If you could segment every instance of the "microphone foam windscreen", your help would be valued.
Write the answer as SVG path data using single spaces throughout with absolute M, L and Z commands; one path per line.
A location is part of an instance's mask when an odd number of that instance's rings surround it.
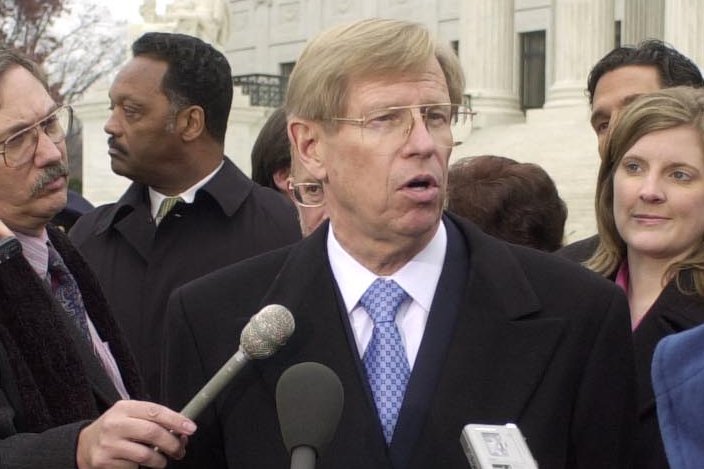
M 307 362 L 294 365 L 285 371 L 279 379 L 276 389 L 276 402 L 279 422 L 284 443 L 289 452 L 299 446 L 313 447 L 318 455 L 323 447 L 332 440 L 342 412 L 344 397 L 343 387 L 337 375 L 329 368 L 316 362 Z
M 240 338 L 240 347 L 249 359 L 260 359 L 267 358 L 275 353 L 281 346 L 285 344 L 295 329 L 295 325 L 293 317 L 290 311 L 285 306 L 275 304 L 264 307 L 252 317 L 242 331 Z

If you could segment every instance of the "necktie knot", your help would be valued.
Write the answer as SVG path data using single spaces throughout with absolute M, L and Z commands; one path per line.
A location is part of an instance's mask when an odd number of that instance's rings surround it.
M 178 202 L 183 202 L 184 200 L 179 196 L 175 196 L 173 197 L 167 197 L 164 199 L 162 201 L 157 212 L 155 219 L 157 223 L 161 221 L 174 207 Z
M 393 280 L 376 279 L 370 287 L 365 292 L 360 300 L 360 303 L 368 313 L 375 325 L 380 323 L 389 322 L 393 322 L 400 305 L 409 295 Z

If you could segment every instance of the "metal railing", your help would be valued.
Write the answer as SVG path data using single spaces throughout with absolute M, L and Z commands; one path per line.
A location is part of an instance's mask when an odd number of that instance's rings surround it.
M 278 75 L 258 74 L 250 74 L 248 75 L 240 75 L 232 77 L 233 85 L 241 87 L 243 94 L 248 95 L 250 99 L 250 105 L 255 106 L 274 107 L 278 107 L 283 104 L 287 83 L 287 77 Z
M 285 96 L 288 76 L 264 74 L 249 74 L 232 76 L 233 86 L 240 86 L 243 94 L 250 97 L 250 105 L 255 106 L 274 107 L 272 108 L 280 107 L 283 103 Z M 462 104 L 471 108 L 471 104 L 472 98 L 470 94 L 463 95 Z

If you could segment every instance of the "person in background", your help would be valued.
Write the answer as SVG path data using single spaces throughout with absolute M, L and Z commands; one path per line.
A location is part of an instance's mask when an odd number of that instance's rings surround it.
M 285 305 L 295 318 L 295 332 L 284 348 L 266 360 L 254 360 L 200 416 L 198 432 L 190 439 L 187 456 L 173 467 L 203 468 L 288 467 L 290 458 L 279 434 L 274 388 L 283 371 L 298 362 L 314 361 L 328 366 L 340 377 L 345 393 L 340 422 L 329 446 L 316 456 L 319 469 L 466 468 L 468 463 L 459 440 L 466 423 L 518 424 L 541 469 L 628 468 L 635 417 L 633 360 L 625 296 L 616 286 L 592 272 L 557 257 L 489 237 L 465 219 L 443 211 L 450 153 L 455 144 L 451 128 L 465 123 L 471 111 L 460 104 L 465 86 L 459 59 L 448 45 L 435 41 L 424 25 L 398 20 L 369 19 L 330 28 L 308 42 L 290 77 L 286 100 L 289 137 L 303 166 L 322 185 L 328 220 L 301 242 L 230 266 L 182 286 L 173 293 L 169 302 L 163 373 L 166 402 L 177 408 L 188 400 L 234 352 L 234 342 L 251 316 L 268 304 Z
M 187 35 L 166 33 L 147 33 L 136 40 L 132 47 L 133 57 L 118 73 L 110 89 L 111 114 L 105 124 L 113 172 L 134 181 L 117 202 L 99 207 L 79 220 L 70 232 L 70 237 L 96 273 L 111 306 L 132 347 L 151 396 L 158 397 L 162 336 L 167 299 L 172 290 L 186 282 L 229 264 L 291 243 L 301 238 L 294 209 L 283 195 L 254 183 L 224 155 L 224 142 L 233 91 L 230 68 L 224 55 L 199 39 Z
M 521 163 L 506 157 L 487 155 L 462 158 L 450 166 L 448 178 L 448 210 L 471 220 L 487 233 L 512 243 L 523 245 L 550 252 L 555 251 L 561 247 L 564 233 L 564 227 L 567 216 L 567 207 L 559 195 L 553 180 L 540 166 L 529 163 Z
M 700 87 L 704 86 L 704 79 L 696 64 L 672 47 L 659 40 L 648 39 L 635 46 L 622 46 L 616 48 L 604 56 L 592 69 L 588 78 L 587 88 L 591 110 L 590 123 L 598 138 L 600 153 L 612 116 L 625 105 L 640 95 L 675 86 L 685 86 Z M 571 260 L 582 263 L 591 257 L 599 242 L 598 234 L 572 243 L 559 250 L 558 254 Z
M 185 438 L 196 430 L 193 422 L 163 406 L 138 400 L 142 394 L 137 368 L 96 280 L 87 265 L 62 231 L 49 222 L 67 204 L 68 166 L 65 137 L 72 129 L 72 109 L 51 99 L 44 75 L 37 65 L 18 52 L 0 48 L 0 238 L 0 467 L 6 469 L 75 468 L 79 469 L 165 467 L 167 457 L 183 457 Z
M 285 193 L 296 206 L 302 236 L 309 236 L 327 217 L 324 205 L 324 196 L 321 182 L 316 180 L 299 161 L 295 149 L 291 146 L 287 133 L 287 124 L 285 108 L 278 108 L 270 116 L 262 128 L 253 147 L 252 154 L 252 179 L 259 184 Z
M 282 108 L 277 108 L 269 117 L 261 129 L 254 143 L 251 154 L 252 180 L 262 186 L 277 190 L 285 194 L 288 194 L 288 181 L 291 169 L 290 143 L 286 131 L 286 111 Z
M 614 281 L 626 293 L 629 303 L 638 383 L 639 429 L 637 440 L 636 467 L 668 468 L 659 430 L 651 381 L 651 364 L 656 344 L 665 336 L 688 329 L 704 322 L 704 171 L 704 89 L 677 87 L 638 97 L 618 114 L 605 139 L 598 179 L 596 210 L 600 241 L 595 253 L 584 265 Z
M 305 237 L 309 235 L 328 218 L 322 181 L 316 179 L 305 167 L 301 162 L 294 147 L 291 147 L 291 167 L 290 176 L 288 180 L 288 192 L 289 196 L 296 206 L 297 211 L 302 234 Z

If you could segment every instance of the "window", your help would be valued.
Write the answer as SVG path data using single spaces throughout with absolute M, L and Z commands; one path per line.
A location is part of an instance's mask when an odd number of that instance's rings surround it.
M 545 101 L 545 84 L 546 38 L 545 31 L 535 31 L 520 34 L 521 59 L 521 74 L 520 91 L 521 107 L 523 110 L 530 109 L 541 108 Z
M 280 71 L 280 75 L 285 77 L 289 77 L 295 65 L 295 62 L 287 62 L 285 63 L 280 63 L 279 65 Z

